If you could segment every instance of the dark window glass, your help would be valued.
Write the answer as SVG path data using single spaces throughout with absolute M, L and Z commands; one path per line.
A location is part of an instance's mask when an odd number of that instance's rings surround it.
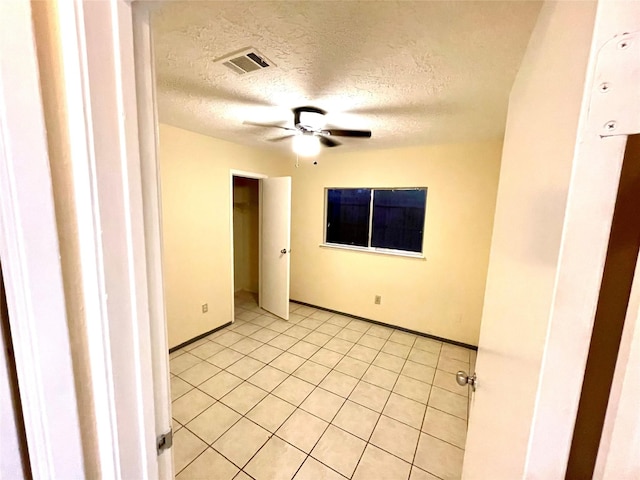
M 418 252 L 422 251 L 423 232 L 425 215 L 426 197 L 426 189 L 418 190 L 374 190 L 373 207 L 373 228 L 371 246 L 381 248 Z
M 340 244 L 368 247 L 368 235 L 370 212 L 371 189 L 329 189 L 327 195 L 327 219 L 326 242 Z

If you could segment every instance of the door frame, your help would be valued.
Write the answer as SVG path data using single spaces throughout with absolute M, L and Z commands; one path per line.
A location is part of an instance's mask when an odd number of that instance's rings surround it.
M 233 200 L 234 192 L 234 185 L 233 178 L 238 177 L 254 179 L 258 180 L 258 187 L 259 203 L 258 207 L 259 225 L 259 241 L 258 239 L 259 248 L 258 257 L 261 258 L 262 250 L 262 203 L 261 199 L 262 191 L 262 184 L 261 180 L 268 177 L 267 175 L 254 172 L 242 171 L 243 170 L 230 169 L 230 230 L 231 242 L 230 241 L 231 250 L 231 322 L 235 322 L 235 265 L 234 224 L 234 204 Z M 261 268 L 259 268 L 259 287 L 258 296 L 259 302 L 262 295 L 262 281 Z
M 88 319 L 87 334 L 91 348 L 88 359 L 78 359 L 91 364 L 91 388 L 97 403 L 89 414 L 96 417 L 101 475 L 107 478 L 173 478 L 168 454 L 156 455 L 156 433 L 170 411 L 170 404 L 157 380 L 169 376 L 165 345 L 154 332 L 165 328 L 161 267 L 157 260 L 161 239 L 159 228 L 149 226 L 160 214 L 157 186 L 157 125 L 155 117 L 152 50 L 134 47 L 134 36 L 152 46 L 147 6 L 137 2 L 74 0 L 56 5 L 61 27 L 62 48 L 60 52 L 65 68 L 66 97 L 75 181 L 78 228 L 82 249 L 80 266 Z M 74 464 L 82 461 L 79 432 L 28 422 L 27 433 L 42 456 L 32 457 L 32 465 L 51 474 L 55 462 L 70 461 Z M 44 303 L 27 281 L 39 278 L 7 275 L 7 294 L 11 290 L 10 308 L 23 307 L 21 320 L 35 321 Z M 35 375 L 22 391 L 36 403 L 27 405 L 30 414 L 40 415 L 36 405 L 48 394 L 58 393 L 53 381 L 66 381 L 70 387 L 64 394 L 74 403 L 73 372 L 69 363 L 52 378 Z M 11 59 L 29 63 L 31 70 L 0 71 L 0 83 L 11 85 L 26 81 L 37 87 L 37 57 L 34 49 L 10 52 Z M 23 268 L 36 264 L 41 273 L 55 273 L 60 267 L 53 250 L 43 258 L 24 246 L 36 240 L 34 231 L 27 231 L 22 247 L 14 243 Z M 564 416 L 551 426 L 539 410 L 531 447 L 540 447 L 560 428 L 571 430 L 574 419 Z M 539 405 L 548 393 L 560 404 L 579 394 L 579 382 L 571 382 L 556 392 L 557 378 L 547 377 L 540 382 Z M 21 172 L 20 189 L 37 196 L 43 180 L 42 169 L 31 168 Z M 59 285 L 46 295 L 56 306 L 58 322 L 66 326 L 63 286 Z M 37 109 L 21 111 L 22 126 L 39 125 L 40 133 L 33 138 L 43 138 L 42 111 Z M 25 45 L 32 36 L 31 17 L 22 15 L 9 22 L 12 28 L 20 29 Z M 38 229 L 39 240 L 57 243 L 57 230 L 49 209 L 47 230 Z M 74 414 L 76 409 L 65 407 L 39 417 L 47 423 Z M 0 133 L 6 144 L 24 139 L 20 131 L 3 129 Z M 56 337 L 54 354 L 70 359 L 69 344 Z M 5 149 L 4 163 L 16 166 L 26 157 Z M 27 206 L 19 197 L 2 196 L 17 213 Z M 576 241 L 579 250 L 581 239 L 570 236 L 564 238 L 564 252 L 571 252 Z M 582 187 L 580 177 L 574 176 L 568 204 Z M 576 348 L 588 350 L 589 336 L 582 335 L 573 341 Z M 22 355 L 17 359 L 18 369 L 32 368 L 33 360 Z M 545 370 L 553 374 L 553 352 L 545 352 Z M 619 15 L 623 2 L 602 2 Z M 598 284 L 601 272 L 589 272 L 588 284 Z M 549 330 L 549 346 L 555 336 L 553 330 L 562 323 L 554 319 Z M 12 218 L 11 209 L 2 208 L 3 226 Z M 615 178 L 600 178 L 611 189 L 615 189 Z M 589 300 L 597 300 L 597 291 L 588 290 Z M 42 108 L 42 99 L 35 94 L 32 101 Z M 107 176 L 104 169 L 117 169 L 117 175 Z M 34 328 L 32 332 L 38 339 L 45 333 Z M 44 358 L 33 367 L 47 368 Z M 600 190 L 588 192 L 593 198 L 602 195 Z M 160 365 L 153 361 L 163 348 Z M 51 195 L 43 204 L 52 207 Z M 65 442 L 57 441 L 60 434 L 65 435 Z M 118 202 L 107 202 L 116 195 Z M 40 149 L 39 159 L 47 155 Z M 65 455 L 59 455 L 64 443 Z

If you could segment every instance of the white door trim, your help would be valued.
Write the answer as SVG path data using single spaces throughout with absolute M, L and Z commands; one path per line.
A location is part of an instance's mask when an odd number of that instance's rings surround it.
M 4 19 L 0 35 L 0 249 L 17 373 L 33 478 L 85 478 L 85 469 L 67 319 L 46 132 L 30 2 L 0 2 L 0 18 Z
M 231 247 L 231 317 L 230 321 L 234 323 L 235 317 L 235 263 L 234 226 L 234 208 L 233 195 L 234 191 L 233 180 L 234 176 L 260 180 L 269 177 L 263 174 L 233 169 L 230 169 L 230 233 L 231 239 L 230 243 Z M 260 258 L 262 243 L 262 202 L 259 202 L 259 248 L 258 257 Z M 259 287 L 258 298 L 262 298 L 262 287 L 261 270 L 259 270 Z M 259 199 L 261 196 L 262 183 L 259 180 Z

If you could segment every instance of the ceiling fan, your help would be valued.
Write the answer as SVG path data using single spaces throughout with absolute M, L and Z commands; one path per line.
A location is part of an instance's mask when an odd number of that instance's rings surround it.
M 293 108 L 294 119 L 293 127 L 284 126 L 277 124 L 269 124 L 247 121 L 243 122 L 244 124 L 263 127 L 277 128 L 289 131 L 291 133 L 271 139 L 269 141 L 281 141 L 289 138 L 293 138 L 293 148 L 296 153 L 305 156 L 310 156 L 318 153 L 321 144 L 327 147 L 335 147 L 342 144 L 331 137 L 346 137 L 367 138 L 371 138 L 371 131 L 367 130 L 354 130 L 346 129 L 326 128 L 324 117 L 327 112 L 317 107 L 307 106 Z

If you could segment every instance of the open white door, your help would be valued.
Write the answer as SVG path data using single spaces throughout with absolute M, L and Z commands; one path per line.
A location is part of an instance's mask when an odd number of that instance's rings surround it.
M 639 30 L 640 15 L 629 12 L 632 2 L 549 2 L 544 3 L 511 93 L 502 160 L 477 362 L 477 388 L 472 403 L 462 477 L 466 479 L 561 479 L 565 477 L 608 242 L 626 138 L 631 128 L 629 110 L 640 107 L 624 95 L 632 95 L 635 89 L 627 77 L 638 57 L 623 34 Z
M 261 179 L 261 209 L 262 213 L 261 222 L 260 271 L 260 292 L 259 297 L 260 307 L 286 320 L 289 320 L 290 263 L 291 207 L 291 177 L 277 177 Z

